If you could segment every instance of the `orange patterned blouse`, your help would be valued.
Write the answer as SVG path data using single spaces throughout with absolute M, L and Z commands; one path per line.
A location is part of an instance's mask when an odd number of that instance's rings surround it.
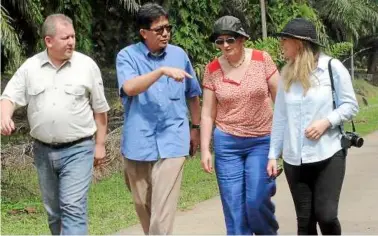
M 217 99 L 217 113 L 215 121 L 217 128 L 229 134 L 241 137 L 257 137 L 269 135 L 271 131 L 272 118 L 273 114 L 271 103 L 270 93 L 268 87 L 268 81 L 273 74 L 277 71 L 277 67 L 267 52 L 257 50 L 253 49 L 251 55 L 251 60 L 244 76 L 237 81 L 224 77 L 224 73 L 218 60 L 214 60 L 206 66 L 203 82 L 203 88 L 214 91 Z

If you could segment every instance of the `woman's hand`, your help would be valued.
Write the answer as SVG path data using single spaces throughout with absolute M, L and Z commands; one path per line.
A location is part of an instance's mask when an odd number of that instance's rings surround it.
M 204 171 L 208 173 L 212 173 L 213 172 L 212 155 L 210 151 L 208 150 L 209 151 L 201 152 L 201 164 Z
M 328 119 L 320 119 L 322 120 L 317 120 L 312 123 L 305 131 L 305 134 L 308 139 L 314 140 L 318 140 L 323 134 L 331 125 Z
M 267 166 L 267 172 L 269 177 L 277 177 L 278 172 L 277 169 L 277 161 L 274 159 L 269 159 Z

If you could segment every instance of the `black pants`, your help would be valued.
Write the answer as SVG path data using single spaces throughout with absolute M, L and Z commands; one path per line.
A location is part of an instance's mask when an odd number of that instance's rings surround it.
M 318 223 L 323 235 L 341 235 L 341 227 L 338 218 L 338 206 L 340 194 L 345 173 L 346 159 L 346 151 L 340 150 L 331 157 L 323 161 L 309 164 L 303 164 L 300 166 L 294 166 L 284 162 L 284 170 L 294 202 L 297 216 L 298 235 L 317 235 L 317 231 L 316 224 Z

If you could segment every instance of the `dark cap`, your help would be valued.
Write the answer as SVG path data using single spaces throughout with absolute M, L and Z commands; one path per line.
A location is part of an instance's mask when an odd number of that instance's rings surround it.
M 231 16 L 224 16 L 215 21 L 213 28 L 213 32 L 209 38 L 209 40 L 213 42 L 219 35 L 226 34 L 237 34 L 244 37 L 249 38 L 249 36 L 245 31 L 242 26 L 241 22 L 238 18 Z
M 314 44 L 320 46 L 324 46 L 318 41 L 317 36 L 317 34 L 315 25 L 311 22 L 305 19 L 301 18 L 297 18 L 292 20 L 288 23 L 286 25 L 283 29 L 282 32 L 276 34 L 276 36 L 292 38 L 294 38 L 302 40 L 307 41 Z

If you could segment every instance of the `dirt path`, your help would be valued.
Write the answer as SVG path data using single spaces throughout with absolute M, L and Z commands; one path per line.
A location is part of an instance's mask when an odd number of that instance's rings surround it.
M 378 151 L 378 131 L 377 131 L 365 137 L 365 145 L 362 149 L 353 148 L 349 151 L 347 166 L 347 171 L 340 201 L 339 212 L 339 216 L 343 230 L 343 234 L 378 234 Z M 174 229 L 174 234 L 220 234 L 224 235 L 226 233 L 221 205 L 219 196 L 199 204 L 192 210 L 184 212 L 177 212 Z M 278 191 L 274 199 L 278 211 L 276 211 L 280 226 L 279 234 L 296 234 L 296 218 L 293 204 L 286 180 L 283 173 L 278 179 Z M 116 234 L 143 234 L 139 225 L 135 225 Z

